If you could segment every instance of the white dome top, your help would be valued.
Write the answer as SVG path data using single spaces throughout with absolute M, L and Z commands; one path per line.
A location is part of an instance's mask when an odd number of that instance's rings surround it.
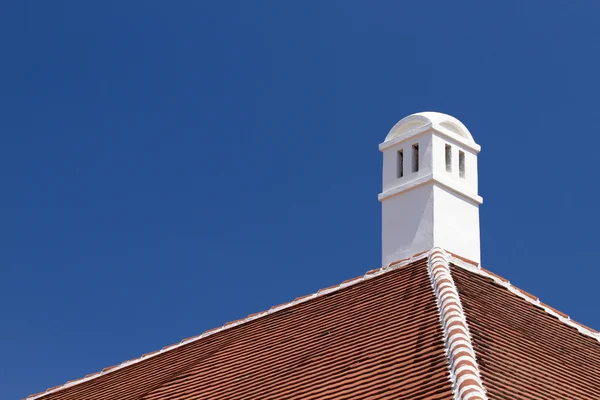
M 446 114 L 435 112 L 422 112 L 410 115 L 400 120 L 390 131 L 386 137 L 385 142 L 389 141 L 414 131 L 423 130 L 430 127 L 448 133 L 459 136 L 469 141 L 474 143 L 473 137 L 469 131 L 458 119 Z

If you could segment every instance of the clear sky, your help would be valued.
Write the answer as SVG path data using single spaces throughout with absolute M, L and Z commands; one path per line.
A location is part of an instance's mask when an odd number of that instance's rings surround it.
M 429 110 L 449 113 L 464 122 L 482 148 L 479 158 L 483 266 L 593 328 L 600 329 L 598 306 L 598 192 L 600 60 L 600 3 L 593 1 L 507 1 L 492 7 L 489 2 L 345 1 L 190 1 L 4 2 L 0 8 L 0 341 L 0 398 L 18 399 L 162 347 L 236 319 L 380 267 L 380 217 L 381 155 L 377 147 L 398 119 L 415 112 Z

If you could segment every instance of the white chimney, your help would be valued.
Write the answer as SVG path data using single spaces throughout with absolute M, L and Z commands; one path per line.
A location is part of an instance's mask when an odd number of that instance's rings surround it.
M 379 147 L 383 154 L 383 189 L 378 200 L 382 202 L 382 259 L 383 265 L 438 247 L 476 262 L 480 262 L 479 206 L 483 200 L 478 194 L 477 157 L 480 149 L 465 126 L 452 116 L 435 112 L 422 112 L 405 117 L 394 126 Z

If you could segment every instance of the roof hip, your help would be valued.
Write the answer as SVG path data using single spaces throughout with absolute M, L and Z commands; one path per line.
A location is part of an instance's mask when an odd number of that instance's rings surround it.
M 448 255 L 443 249 L 435 247 L 428 254 L 428 271 L 438 307 L 440 319 L 444 334 L 444 343 L 449 364 L 450 375 L 456 400 L 488 400 L 482 381 L 466 318 L 462 307 L 458 291 L 450 273 Z

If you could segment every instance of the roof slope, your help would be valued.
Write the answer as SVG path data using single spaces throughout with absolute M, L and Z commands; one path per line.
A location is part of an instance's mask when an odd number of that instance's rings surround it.
M 523 297 L 514 294 L 506 287 L 485 276 L 455 266 L 451 271 L 467 319 L 483 382 L 490 399 L 587 399 L 600 399 L 600 343 L 597 339 L 579 332 L 577 328 L 568 324 L 547 312 L 542 305 L 537 306 Z
M 142 357 L 31 396 L 29 400 L 98 400 L 337 399 L 485 400 L 490 399 L 534 400 L 550 398 L 600 400 L 600 333 L 575 322 L 499 277 L 468 261 L 435 247 L 430 252 L 386 266 L 317 293 L 228 324 Z
M 407 399 L 418 400 L 453 399 L 453 394 L 436 299 L 427 270 L 427 259 L 423 259 L 336 291 L 227 329 L 89 380 L 43 395 L 44 400 L 102 400 L 265 399 Z

